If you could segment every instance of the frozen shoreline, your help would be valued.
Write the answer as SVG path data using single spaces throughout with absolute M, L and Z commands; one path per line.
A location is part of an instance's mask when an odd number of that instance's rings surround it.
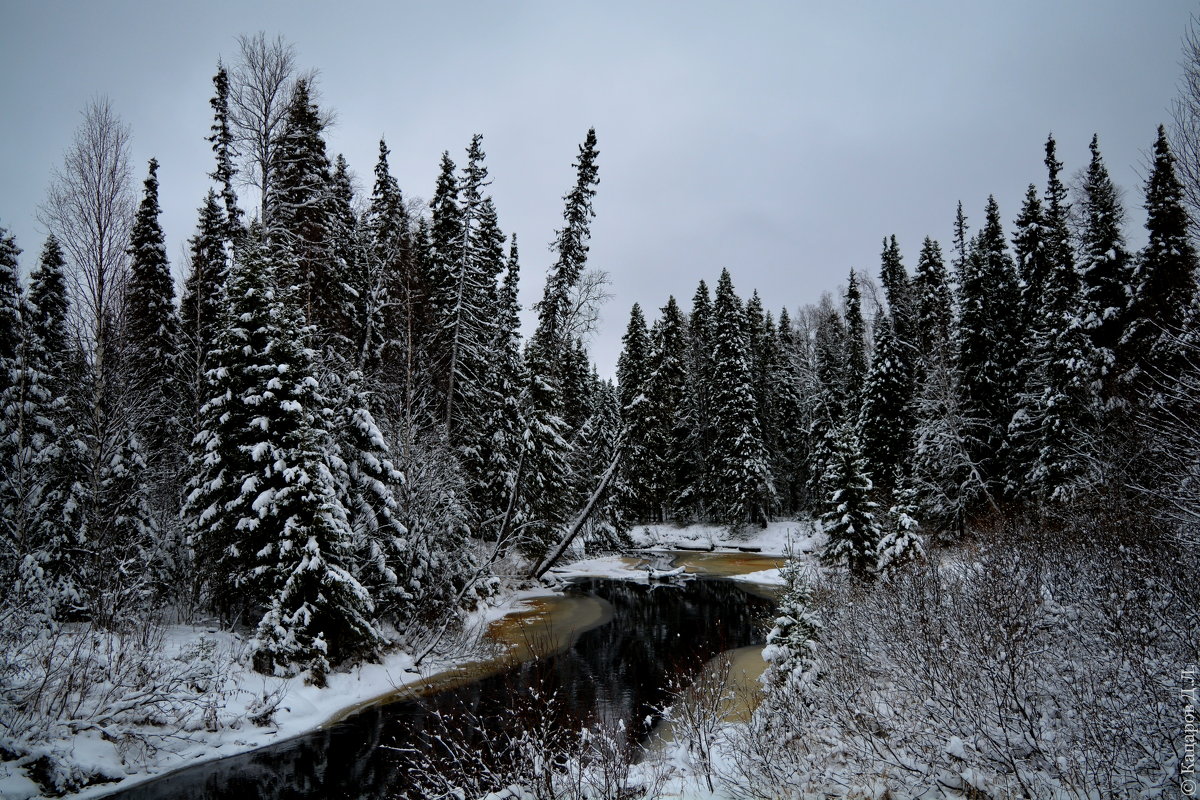
M 59 743 L 75 762 L 94 773 L 120 777 L 114 782 L 93 784 L 66 796 L 81 799 L 106 796 L 202 763 L 251 752 L 321 729 L 365 708 L 398 699 L 407 688 L 414 696 L 495 673 L 532 656 L 520 633 L 524 626 L 544 624 L 551 616 L 569 618 L 562 640 L 550 646 L 564 649 L 579 633 L 607 621 L 604 608 L 579 597 L 573 608 L 561 587 L 549 586 L 511 591 L 501 602 L 468 616 L 455 653 L 427 661 L 414 671 L 410 652 L 390 653 L 378 664 L 362 664 L 344 672 L 330 673 L 326 689 L 304 685 L 303 677 L 278 678 L 259 675 L 243 665 L 231 678 L 234 689 L 223 711 L 226 719 L 237 718 L 241 724 L 214 732 L 189 731 L 185 739 L 169 742 L 144 764 L 125 764 L 115 746 L 93 731 L 83 731 Z M 733 543 L 720 526 L 697 525 L 684 528 L 661 526 L 638 529 L 634 537 L 643 550 L 635 555 L 583 559 L 553 570 L 550 575 L 559 582 L 588 577 L 624 580 L 647 580 L 646 559 L 656 553 L 673 554 L 688 574 L 714 574 L 768 590 L 780 582 L 777 568 L 757 569 L 755 563 L 782 556 L 790 547 L 797 552 L 811 550 L 815 538 L 807 522 L 777 522 Z M 231 654 L 246 645 L 238 636 L 201 627 L 175 626 L 168 630 L 166 655 L 176 655 L 205 638 Z M 37 784 L 9 762 L 0 764 L 0 796 L 13 800 L 43 797 Z M 253 701 L 281 693 L 281 697 L 270 727 L 256 727 L 245 718 Z M 715 563 L 738 562 L 731 568 L 712 569 Z M 716 552 L 693 554 L 692 550 L 710 547 Z M 742 555 L 736 548 L 755 548 L 757 552 Z

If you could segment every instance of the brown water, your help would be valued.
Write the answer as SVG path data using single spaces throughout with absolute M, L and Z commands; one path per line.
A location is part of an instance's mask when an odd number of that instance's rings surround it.
M 522 715 L 539 708 L 544 723 L 574 729 L 599 722 L 622 725 L 631 745 L 646 738 L 658 719 L 658 709 L 669 703 L 669 684 L 687 684 L 720 653 L 761 643 L 771 604 L 726 581 L 697 579 L 673 587 L 628 581 L 590 580 L 575 583 L 568 598 L 539 600 L 520 619 L 501 622 L 490 633 L 503 644 L 501 652 L 472 666 L 433 676 L 421 685 L 430 695 L 412 700 L 411 690 L 387 697 L 391 702 L 362 709 L 313 733 L 249 753 L 191 767 L 113 795 L 130 800 L 177 798 L 244 798 L 391 797 L 410 796 L 412 768 L 435 763 L 438 737 L 455 736 L 457 745 L 487 752 Z M 709 558 L 698 569 L 743 569 Z M 740 553 L 729 556 L 742 564 L 764 564 L 763 557 L 748 560 Z M 748 670 L 741 681 L 751 683 Z

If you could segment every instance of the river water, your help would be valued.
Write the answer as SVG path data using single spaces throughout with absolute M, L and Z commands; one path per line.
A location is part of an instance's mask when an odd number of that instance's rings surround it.
M 630 742 L 643 741 L 669 698 L 670 681 L 686 681 L 719 652 L 761 643 L 771 602 L 743 591 L 728 580 L 699 579 L 676 585 L 651 585 L 627 581 L 592 579 L 574 583 L 569 590 L 604 604 L 612 615 L 609 621 L 582 633 L 561 652 L 529 661 L 492 676 L 425 697 L 368 707 L 322 730 L 246 754 L 200 764 L 110 796 L 130 800 L 151 800 L 217 798 L 378 798 L 404 795 L 411 785 L 409 774 L 414 764 L 427 764 L 438 755 L 437 737 L 452 737 L 457 747 L 484 751 L 513 728 L 515 720 L 537 714 L 539 722 L 574 730 L 600 721 L 611 727 L 620 724 Z

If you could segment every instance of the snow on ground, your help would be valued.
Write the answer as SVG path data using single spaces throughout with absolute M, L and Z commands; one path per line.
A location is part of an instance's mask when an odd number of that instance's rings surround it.
M 365 664 L 329 675 L 326 689 L 305 685 L 303 677 L 283 678 L 262 676 L 252 671 L 245 656 L 248 643 L 233 634 L 203 627 L 177 626 L 168 629 L 163 646 L 166 659 L 184 655 L 198 646 L 207 647 L 236 668 L 228 675 L 217 731 L 192 730 L 180 737 L 164 741 L 159 751 L 142 759 L 128 756 L 94 730 L 80 731 L 55 749 L 88 772 L 113 777 L 117 782 L 89 786 L 73 796 L 80 798 L 98 797 L 158 777 L 170 771 L 267 746 L 315 730 L 402 689 L 420 684 L 437 684 L 439 677 L 497 661 L 497 646 L 484 641 L 482 633 L 502 618 L 543 611 L 539 603 L 561 594 L 550 587 L 509 591 L 502 602 L 472 614 L 454 652 L 414 667 L 411 653 L 392 653 L 377 664 Z M 766 587 L 781 585 L 777 559 L 788 553 L 813 554 L 824 540 L 811 520 L 783 520 L 733 536 L 727 527 L 708 525 L 640 527 L 632 533 L 640 553 L 585 559 L 550 571 L 556 580 L 591 577 L 646 581 L 650 567 L 658 576 L 682 565 L 687 573 L 714 574 Z M 41 796 L 37 785 L 11 763 L 0 763 L 0 798 L 19 800 Z M 275 705 L 268 726 L 257 726 L 248 719 L 267 705 Z
M 825 540 L 813 519 L 771 521 L 764 529 L 753 525 L 734 535 L 727 526 L 708 524 L 696 524 L 683 527 L 668 525 L 640 526 L 632 532 L 634 539 L 644 547 L 659 549 L 692 549 L 697 547 L 716 550 L 733 550 L 755 548 L 763 554 L 784 555 L 791 549 L 795 553 L 814 552 Z
M 612 555 L 585 559 L 551 570 L 551 575 L 561 579 L 570 579 L 591 577 L 646 580 L 650 571 L 657 578 L 670 577 L 666 574 L 681 565 L 687 574 L 717 575 L 736 581 L 770 587 L 783 586 L 779 560 L 790 553 L 802 559 L 815 561 L 816 553 L 824 543 L 825 537 L 811 519 L 771 521 L 766 528 L 751 527 L 734 536 L 726 526 L 700 524 L 678 527 L 669 525 L 639 526 L 630 533 L 640 550 L 631 555 Z
M 326 689 L 306 685 L 302 676 L 290 678 L 267 677 L 252 671 L 246 659 L 247 642 L 234 634 L 200 626 L 173 626 L 167 629 L 162 645 L 163 659 L 189 658 L 201 648 L 228 672 L 221 684 L 220 708 L 215 711 L 216 731 L 204 730 L 202 726 L 178 734 L 144 729 L 159 750 L 142 758 L 103 737 L 98 729 L 85 729 L 44 748 L 48 754 L 71 763 L 80 773 L 113 778 L 114 782 L 91 785 L 72 796 L 79 798 L 99 797 L 195 764 L 253 750 L 313 731 L 367 705 L 419 683 L 436 685 L 448 676 L 506 663 L 504 647 L 483 639 L 482 633 L 501 618 L 535 612 L 538 601 L 558 595 L 546 588 L 510 592 L 502 603 L 471 614 L 450 653 L 429 659 L 415 669 L 410 652 L 389 653 L 379 664 L 361 664 L 346 671 L 330 673 Z M 25 800 L 42 796 L 40 787 L 12 762 L 0 762 L 0 797 L 10 800 Z M 258 726 L 250 720 L 263 706 L 275 706 L 268 725 Z

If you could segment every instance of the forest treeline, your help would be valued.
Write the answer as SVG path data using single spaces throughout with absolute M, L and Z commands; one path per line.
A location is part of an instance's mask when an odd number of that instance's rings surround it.
M 1090 518 L 1093 526 L 1137 516 L 1135 536 L 1155 537 L 1175 527 L 1161 522 L 1185 482 L 1197 410 L 1188 378 L 1196 369 L 1197 263 L 1185 198 L 1165 129 L 1159 126 L 1144 195 L 1146 246 L 1134 253 L 1126 242 L 1126 214 L 1093 136 L 1090 159 L 1074 193 L 1066 188 L 1053 136 L 1045 141 L 1045 189 L 1030 184 L 1011 231 L 1006 231 L 996 199 L 988 197 L 980 227 L 973 234 L 959 202 L 949 259 L 936 240 L 925 238 L 910 276 L 895 236 L 883 239 L 879 273 L 882 295 L 869 322 L 864 311 L 863 277 L 850 270 L 843 296 L 774 317 L 755 292 L 745 303 L 734 292 L 728 270 L 722 273 L 713 299 L 702 281 L 685 317 L 672 297 L 648 331 L 642 308 L 634 305 L 618 370 L 621 417 L 629 432 L 620 488 L 613 499 L 615 517 L 641 522 L 716 519 L 737 526 L 801 512 L 821 516 L 830 540 L 823 555 L 862 577 L 919 552 L 916 528 L 950 542 L 971 529 L 1033 520 L 1052 527 Z
M 910 277 L 894 237 L 885 240 L 880 273 L 884 303 L 866 320 L 859 276 L 851 271 L 843 298 L 773 316 L 756 294 L 743 302 L 725 271 L 712 294 L 702 281 L 686 311 L 671 297 L 651 326 L 634 306 L 615 383 L 599 377 L 585 347 L 605 278 L 586 267 L 599 150 L 594 130 L 580 144 L 531 337 L 519 333 L 517 238 L 501 229 L 480 135 L 472 138 L 459 165 L 444 153 L 431 201 L 419 204 L 400 190 L 382 140 L 369 194 L 356 193 L 346 159 L 328 154 L 313 75 L 299 70 L 289 45 L 243 36 L 239 61 L 218 67 L 211 102 L 212 188 L 202 200 L 178 298 L 159 222 L 157 163 L 151 159 L 139 198 L 130 186 L 128 131 L 105 102 L 91 105 L 40 212 L 50 234 L 22 286 L 18 245 L 6 234 L 0 252 L 0 531 L 0 578 L 8 619 L 126 628 L 152 616 L 191 620 L 207 613 L 253 636 L 254 665 L 266 674 L 308 673 L 318 684 L 336 664 L 414 642 L 493 590 L 492 560 L 511 553 L 537 564 L 581 521 L 585 544 L 619 548 L 634 524 L 716 521 L 738 528 L 782 515 L 825 514 L 830 558 L 863 578 L 920 550 L 916 530 L 957 538 L 973 526 L 1018 515 L 1159 508 L 1145 488 L 1173 478 L 1146 421 L 1193 413 L 1170 381 L 1185 370 L 1195 319 L 1197 265 L 1181 188 L 1165 132 L 1160 128 L 1146 190 L 1148 244 L 1136 254 L 1125 245 L 1125 215 L 1096 144 L 1078 192 L 1067 191 L 1052 138 L 1046 143 L 1046 189 L 1031 187 L 1011 233 L 990 197 L 975 234 L 960 205 L 948 262 L 937 242 L 926 238 Z M 253 211 L 240 198 L 248 190 L 261 201 Z

